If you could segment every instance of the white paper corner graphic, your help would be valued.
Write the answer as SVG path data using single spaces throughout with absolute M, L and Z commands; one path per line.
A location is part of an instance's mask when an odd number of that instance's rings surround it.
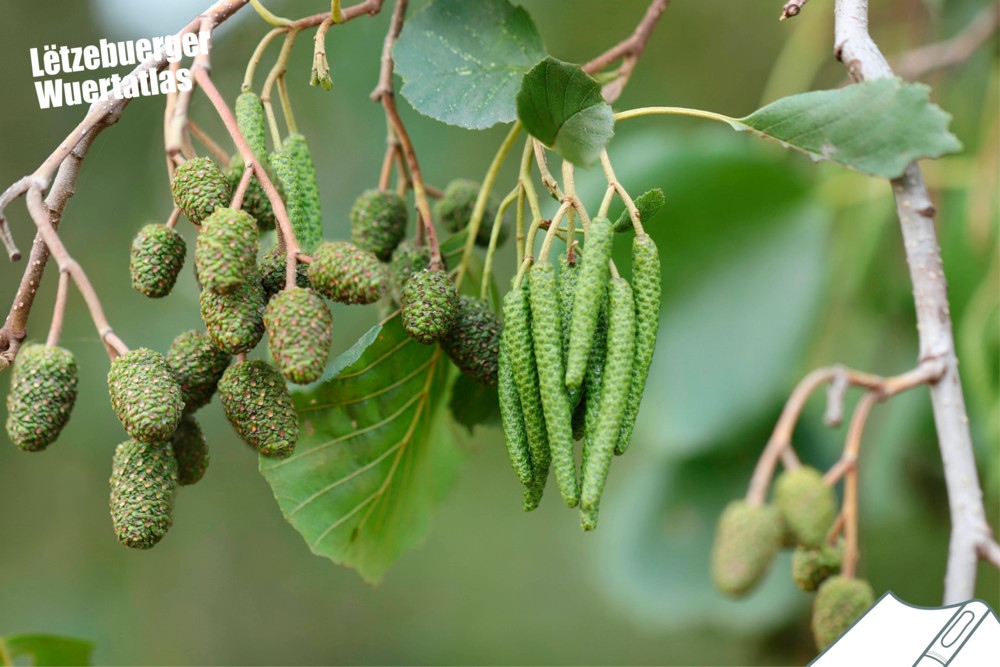
M 816 667 L 858 667 L 862 665 L 879 665 L 883 667 L 978 667 L 994 664 L 1000 654 L 1000 619 L 988 604 L 978 599 L 946 607 L 917 607 L 900 600 L 890 591 L 885 594 L 850 628 L 810 664 Z

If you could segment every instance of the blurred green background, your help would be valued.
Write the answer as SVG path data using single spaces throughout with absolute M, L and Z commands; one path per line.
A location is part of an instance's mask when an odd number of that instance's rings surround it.
M 523 663 L 532 664 L 804 664 L 815 655 L 808 629 L 810 597 L 793 589 L 785 557 L 757 594 L 742 602 L 723 601 L 709 586 L 706 563 L 713 522 L 723 504 L 740 494 L 786 395 L 808 368 L 836 362 L 887 375 L 911 368 L 917 352 L 912 297 L 888 185 L 695 120 L 662 117 L 624 123 L 610 149 L 619 176 L 633 193 L 662 186 L 668 206 L 648 227 L 662 250 L 665 303 L 658 351 L 632 449 L 612 470 L 599 531 L 585 535 L 552 495 L 537 513 L 525 515 L 498 431 L 477 430 L 457 484 L 437 513 L 423 548 L 403 555 L 379 588 L 315 555 L 283 519 L 253 456 L 232 432 L 215 402 L 199 416 L 213 451 L 206 480 L 179 493 L 174 528 L 152 552 L 130 552 L 115 541 L 106 507 L 111 454 L 123 435 L 107 401 L 105 356 L 77 293 L 71 297 L 63 341 L 78 357 L 83 382 L 75 413 L 59 442 L 43 454 L 23 454 L 0 435 L 0 633 L 49 632 L 92 639 L 99 664 Z M 924 166 L 935 200 L 966 394 L 991 524 L 997 527 L 1000 455 L 998 385 L 998 59 L 995 37 L 958 68 L 926 75 L 965 152 Z M 673 1 L 616 109 L 656 104 L 702 107 L 739 117 L 780 96 L 843 83 L 843 67 L 832 59 L 831 2 L 813 2 L 795 21 L 777 22 L 781 2 Z M 64 218 L 62 236 L 98 288 L 115 329 L 128 343 L 165 351 L 174 334 L 200 325 L 196 286 L 189 265 L 172 295 L 155 303 L 130 290 L 127 249 L 139 225 L 165 219 L 171 207 L 162 152 L 162 98 L 139 98 L 92 149 Z M 913 605 L 940 604 L 949 519 L 927 392 L 920 388 L 876 408 L 865 437 L 861 466 L 862 571 L 879 594 L 889 589 Z M 75 45 L 172 33 L 198 12 L 206 0 L 154 3 L 119 0 L 38 3 L 6 0 L 0 42 L 6 103 L 0 108 L 0 182 L 7 184 L 35 168 L 83 115 L 83 107 L 39 111 L 33 92 L 27 49 L 52 43 Z M 300 127 L 310 139 L 320 178 L 326 236 L 346 237 L 352 199 L 376 182 L 385 133 L 382 111 L 370 101 L 387 14 L 332 30 L 327 43 L 336 86 L 331 94 L 308 86 L 312 39 L 300 39 L 288 77 Z M 643 0 L 524 0 L 554 56 L 581 63 L 626 35 L 646 8 Z M 505 129 L 471 133 L 424 118 L 399 102 L 429 182 L 441 186 L 457 175 L 480 179 Z M 889 55 L 954 35 L 988 2 L 929 0 L 886 0 L 873 8 L 874 34 Z M 222 28 L 213 53 L 213 74 L 222 91 L 235 98 L 246 59 L 266 28 L 249 9 Z M 803 459 L 825 467 L 837 458 L 845 431 L 822 426 L 822 399 L 811 401 L 794 439 Z M 375 309 L 336 307 L 336 352 L 347 348 L 375 320 Z M 44 340 L 56 280 L 50 269 L 36 303 L 30 337 Z M 323 11 L 324 2 L 272 1 L 268 6 L 292 17 Z M 0 302 L 7 308 L 23 267 L 1 263 Z M 977 594 L 1000 608 L 999 576 L 984 565 Z M 20 203 L 9 209 L 14 234 L 26 250 L 33 231 Z M 192 112 L 216 137 L 224 135 L 205 98 L 195 95 Z M 578 183 L 590 205 L 603 193 L 599 172 L 579 173 Z M 499 258 L 501 280 L 513 269 L 509 246 Z M 508 167 L 499 187 L 506 193 L 513 173 Z

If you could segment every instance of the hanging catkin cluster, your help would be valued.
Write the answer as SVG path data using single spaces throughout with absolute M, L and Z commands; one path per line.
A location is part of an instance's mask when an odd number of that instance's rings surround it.
M 637 234 L 633 242 L 633 271 L 631 283 L 611 270 L 611 252 L 615 230 L 607 218 L 597 217 L 589 223 L 582 252 L 574 248 L 559 258 L 559 271 L 549 262 L 537 262 L 527 271 L 523 281 L 504 296 L 504 325 L 498 371 L 501 415 L 511 462 L 524 487 L 524 509 L 537 508 L 551 467 L 565 505 L 580 508 L 583 529 L 596 529 L 599 507 L 613 455 L 626 451 L 651 362 L 658 328 L 660 296 L 660 268 L 656 247 L 649 235 Z M 574 455 L 574 441 L 583 439 L 580 467 Z

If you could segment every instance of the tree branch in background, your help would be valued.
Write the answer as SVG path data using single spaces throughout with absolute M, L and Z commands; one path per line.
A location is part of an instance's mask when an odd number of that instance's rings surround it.
M 1000 5 L 992 4 L 983 10 L 960 32 L 948 40 L 914 49 L 894 58 L 896 73 L 906 79 L 917 79 L 935 70 L 954 66 L 965 61 L 988 39 L 995 33 L 1000 23 Z
M 936 359 L 945 367 L 942 376 L 929 387 L 950 509 L 951 531 L 943 601 L 945 605 L 963 602 L 974 597 L 979 555 L 993 537 L 987 524 L 955 349 L 946 283 L 934 222 L 935 211 L 919 166 L 915 163 L 907 167 L 902 176 L 891 180 L 915 301 L 921 363 Z M 868 0 L 837 0 L 835 6 L 835 53 L 855 82 L 895 76 L 868 31 Z
M 637 27 L 629 37 L 590 61 L 583 66 L 584 71 L 593 75 L 619 59 L 623 61 L 614 79 L 604 86 L 603 93 L 606 101 L 611 104 L 619 97 L 632 73 L 636 62 L 641 55 L 659 19 L 667 8 L 670 0 L 653 0 Z

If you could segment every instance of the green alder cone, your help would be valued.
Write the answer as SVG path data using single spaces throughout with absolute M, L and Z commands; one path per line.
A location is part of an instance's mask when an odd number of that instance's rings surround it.
M 556 283 L 555 267 L 548 263 L 537 263 L 530 268 L 530 291 L 529 296 L 532 333 L 544 417 L 546 426 L 552 465 L 563 500 L 570 507 L 574 507 L 580 502 L 580 492 L 573 449 L 570 399 L 565 387 L 558 289 Z
M 11 377 L 11 383 L 6 403 L 7 411 L 6 429 L 10 440 L 22 450 L 32 452 L 41 451 L 56 440 L 69 419 L 78 394 L 78 368 L 74 356 L 69 350 L 59 347 L 35 344 L 24 346 L 16 357 Z
M 271 202 L 255 174 L 251 178 L 243 198 L 242 209 L 254 218 L 261 232 L 272 230 L 276 227 L 276 219 Z M 245 163 L 240 155 L 236 154 L 232 158 L 228 169 L 226 173 L 234 194 L 242 178 L 245 167 Z M 284 195 L 280 182 L 275 175 L 270 178 L 280 197 Z M 271 174 L 266 154 L 257 156 L 265 168 Z
M 202 479 L 208 467 L 210 458 L 208 448 L 201 429 L 194 417 L 189 414 L 184 416 L 170 440 L 171 448 L 176 461 L 178 484 L 182 486 L 193 485 Z
M 435 203 L 434 215 L 449 232 L 456 233 L 466 228 L 470 222 L 480 188 L 480 183 L 467 179 L 456 179 L 447 184 L 442 197 Z M 493 224 L 500 202 L 491 194 L 488 198 L 475 242 L 482 247 L 488 247 Z M 498 242 L 499 247 L 507 237 L 507 230 L 502 225 Z
M 870 584 L 864 580 L 835 576 L 826 580 L 820 587 L 813 603 L 812 628 L 817 647 L 821 652 L 835 641 L 863 614 L 875 603 L 874 593 Z
M 279 370 L 286 379 L 297 384 L 306 384 L 316 381 L 323 374 L 333 338 L 333 320 L 329 308 L 319 295 L 310 289 L 296 287 L 279 293 L 270 300 L 264 315 L 264 320 L 269 342 L 269 348 Z
M 768 506 L 753 506 L 744 501 L 732 501 L 724 510 L 718 522 L 711 555 L 711 572 L 713 582 L 718 590 L 728 596 L 736 598 L 745 596 L 761 581 L 768 570 L 780 546 L 782 528 L 780 515 L 776 507 Z
M 311 154 L 304 135 L 293 133 L 284 140 L 283 149 L 290 156 L 296 172 L 301 206 L 301 219 L 295 229 L 296 240 L 305 253 L 311 252 L 322 239 L 322 229 L 321 206 L 317 178 Z
M 196 157 L 177 166 L 171 186 L 174 202 L 191 222 L 198 226 L 218 208 L 229 206 L 233 195 L 233 189 L 227 177 L 215 162 L 206 157 Z
M 367 250 L 383 261 L 389 261 L 395 249 L 405 237 L 407 225 L 407 205 L 405 199 L 396 192 L 371 189 L 361 194 L 355 202 L 350 213 L 352 228 L 351 241 L 360 248 Z
M 209 290 L 203 290 L 200 299 L 201 313 L 208 334 L 220 350 L 231 355 L 250 352 L 257 345 L 263 336 L 264 330 L 263 314 L 266 306 L 263 289 L 257 279 L 251 279 L 229 294 L 218 294 Z
M 551 461 L 547 432 L 542 408 L 538 373 L 535 361 L 534 347 L 531 329 L 528 289 L 522 287 L 511 289 L 505 297 L 503 306 L 504 324 L 502 340 L 508 351 L 510 363 L 517 387 L 527 435 L 533 475 L 532 483 L 525 493 L 524 504 L 525 512 L 536 508 L 540 502 L 548 475 Z
M 130 271 L 132 288 L 150 298 L 162 298 L 171 292 L 185 261 L 186 247 L 184 239 L 175 231 L 159 224 L 150 224 L 143 227 L 132 242 L 130 256 Z
M 583 474 L 583 485 L 581 499 L 581 508 L 586 511 L 597 511 L 601 499 L 618 435 L 627 397 L 634 356 L 635 334 L 635 315 L 632 289 L 624 278 L 611 279 L 608 290 L 608 326 L 606 359 L 602 373 L 602 385 L 592 441 L 588 448 L 588 455 Z
M 166 440 L 176 429 L 184 410 L 181 387 L 164 356 L 148 348 L 138 348 L 119 356 L 112 362 L 108 377 L 109 392 L 112 407 L 129 436 L 135 440 L 145 442 L 157 442 Z
M 259 233 L 257 224 L 251 216 L 244 211 L 227 208 L 219 208 L 205 220 L 197 239 L 195 257 L 198 276 L 203 289 L 223 294 L 231 293 L 248 280 L 257 278 L 255 271 Z
M 390 270 L 395 288 L 400 294 L 407 280 L 419 271 L 429 268 L 431 260 L 431 253 L 427 246 L 416 247 L 409 241 L 403 241 L 396 248 L 392 255 L 390 263 Z
M 410 337 L 422 344 L 432 344 L 447 335 L 456 319 L 459 300 L 456 288 L 446 271 L 438 269 L 426 269 L 415 274 L 405 283 L 401 297 L 401 320 L 404 328 Z
M 265 457 L 284 458 L 292 454 L 298 437 L 299 427 L 297 415 L 285 382 L 280 373 L 264 361 L 255 360 L 238 362 L 228 368 L 219 383 L 219 393 L 222 405 L 228 420 L 242 439 Z
M 369 304 L 378 301 L 385 292 L 388 276 L 386 267 L 373 255 L 345 241 L 323 242 L 313 253 L 313 262 L 309 265 L 308 274 L 309 280 L 313 288 L 325 297 L 344 304 Z
M 586 237 L 584 252 L 586 257 L 581 266 L 574 303 L 567 356 L 566 385 L 572 391 L 576 391 L 582 385 L 603 299 L 608 290 L 609 272 L 609 262 L 612 248 L 613 232 L 607 218 L 593 218 Z
M 633 270 L 632 282 L 635 297 L 636 329 L 635 358 L 618 442 L 615 448 L 615 455 L 622 455 L 628 448 L 653 359 L 658 331 L 661 294 L 660 265 L 658 250 L 652 238 L 645 234 L 634 237 L 632 250 Z
M 138 549 L 149 549 L 158 543 L 172 525 L 173 515 L 173 506 L 178 480 L 177 462 L 168 441 L 146 442 L 131 440 L 117 446 L 113 458 L 112 475 L 110 479 L 110 508 L 115 532 L 118 539 L 125 546 Z
M 498 394 L 502 425 L 508 454 L 514 471 L 526 491 L 530 489 L 533 481 L 527 434 L 516 383 L 506 347 L 502 342 L 499 353 L 498 384 Z
M 459 304 L 456 318 L 449 332 L 440 342 L 442 348 L 456 366 L 467 376 L 476 382 L 490 387 L 497 386 L 498 380 L 499 351 L 502 326 L 497 316 L 484 300 L 462 294 L 459 299 Z
M 801 466 L 797 469 L 784 471 L 776 480 L 774 488 L 774 503 L 779 509 L 785 522 L 799 545 L 816 548 L 822 544 L 837 514 L 837 499 L 834 490 L 823 482 L 822 473 L 816 469 L 809 466 Z
M 796 586 L 802 590 L 809 592 L 814 591 L 829 577 L 839 574 L 843 558 L 843 550 L 841 545 L 833 546 L 826 543 L 817 548 L 797 547 L 792 554 L 791 573 Z
M 280 248 L 276 246 L 271 248 L 262 255 L 257 264 L 257 270 L 266 300 L 270 299 L 285 288 L 287 260 L 286 253 Z M 308 276 L 309 265 L 302 262 L 296 262 L 296 287 L 307 288 L 311 286 Z
M 166 358 L 180 387 L 186 413 L 192 413 L 207 404 L 215 393 L 218 381 L 230 363 L 231 358 L 229 354 L 221 350 L 207 333 L 191 330 L 180 334 L 174 339 L 168 351 Z
M 237 97 L 234 107 L 238 128 L 258 160 L 265 159 L 267 154 L 266 143 L 267 132 L 266 127 L 265 111 L 261 100 L 257 94 L 251 91 L 244 91 Z

